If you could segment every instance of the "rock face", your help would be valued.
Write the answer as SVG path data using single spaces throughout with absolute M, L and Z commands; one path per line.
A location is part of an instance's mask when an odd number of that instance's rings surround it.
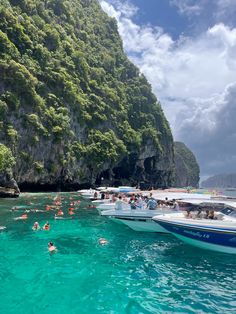
M 18 186 L 15 180 L 15 179 L 8 175 L 6 175 L 0 174 L 0 198 L 5 197 L 18 197 L 20 193 L 19 187 Z
M 175 181 L 175 186 L 180 187 L 187 187 L 189 186 L 194 187 L 198 187 L 199 183 L 199 172 L 200 174 L 199 166 L 193 153 L 188 149 L 184 143 L 179 142 L 175 142 L 174 144 L 175 158 L 176 176 Z
M 236 188 L 236 174 L 234 173 L 232 174 L 220 174 L 210 177 L 204 181 L 202 182 L 201 186 L 204 188 Z
M 124 54 L 122 44 L 117 29 L 116 21 L 105 14 L 96 0 L 52 0 L 46 1 L 2 0 L 0 6 L 0 141 L 10 149 L 17 161 L 12 172 L 22 190 L 49 190 L 77 188 L 97 184 L 117 184 L 148 185 L 152 187 L 164 187 L 173 185 L 174 173 L 174 164 L 173 141 L 169 125 L 146 79 Z

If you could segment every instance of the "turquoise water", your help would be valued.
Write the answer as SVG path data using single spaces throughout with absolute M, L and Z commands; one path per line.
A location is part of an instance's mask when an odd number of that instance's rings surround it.
M 23 212 L 9 212 L 11 206 L 23 206 L 23 208 L 44 209 L 46 204 L 52 204 L 52 197 L 59 194 L 29 194 L 13 200 L 0 200 L 0 225 L 4 225 L 8 228 L 0 234 L 0 293 L 1 297 L 0 308 L 0 313 L 116 313 L 126 313 L 130 314 L 143 313 L 236 313 L 236 256 L 204 251 L 187 245 L 170 236 L 135 232 L 125 226 L 116 224 L 98 215 L 95 209 L 88 207 L 88 203 L 82 202 L 76 210 L 73 219 L 63 220 L 54 220 L 54 212 L 46 212 L 30 213 L 27 221 L 13 219 Z M 62 207 L 66 214 L 72 198 L 78 200 L 77 193 L 69 194 L 63 193 Z M 41 226 L 48 220 L 51 225 L 51 230 L 34 232 L 31 228 L 34 222 L 38 221 Z M 50 254 L 47 250 L 48 241 L 53 241 L 59 250 L 56 254 Z M 108 245 L 101 246 L 98 241 L 102 237 L 108 239 Z

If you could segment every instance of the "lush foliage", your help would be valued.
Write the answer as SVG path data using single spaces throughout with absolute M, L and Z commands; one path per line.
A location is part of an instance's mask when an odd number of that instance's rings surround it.
M 0 173 L 3 173 L 7 171 L 11 171 L 11 170 L 15 163 L 15 160 L 10 149 L 4 145 L 2 144 L 0 144 Z
M 151 88 L 145 78 L 124 54 L 121 41 L 117 31 L 116 21 L 104 13 L 96 0 L 1 0 L 0 8 L 0 139 L 8 141 L 14 151 L 25 149 L 22 141 L 35 145 L 49 142 L 63 147 L 64 157 L 58 154 L 58 163 L 62 158 L 66 163 L 77 162 L 82 158 L 98 164 L 105 162 L 115 163 L 124 155 L 133 150 L 139 151 L 142 145 L 150 139 L 161 153 L 166 142 L 172 143 L 172 135 L 167 121 L 164 116 L 160 105 L 152 93 Z M 36 168 L 39 173 L 42 169 L 43 160 L 39 160 L 31 167 Z

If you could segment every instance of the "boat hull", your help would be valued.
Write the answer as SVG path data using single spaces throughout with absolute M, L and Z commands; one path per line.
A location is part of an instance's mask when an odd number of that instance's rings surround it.
M 236 254 L 236 231 L 234 230 L 219 228 L 214 228 L 199 226 L 194 225 L 194 226 L 179 223 L 170 221 L 166 221 L 161 219 L 157 217 L 154 222 L 156 222 L 171 233 L 181 240 L 191 245 L 210 250 L 226 253 Z
M 153 218 L 148 218 L 142 217 L 138 218 L 124 217 L 110 217 L 112 221 L 113 221 L 120 224 L 124 224 L 128 226 L 130 228 L 136 231 L 143 232 L 150 232 L 165 233 L 169 233 L 169 231 L 168 231 L 160 225 L 156 223 L 151 219 Z

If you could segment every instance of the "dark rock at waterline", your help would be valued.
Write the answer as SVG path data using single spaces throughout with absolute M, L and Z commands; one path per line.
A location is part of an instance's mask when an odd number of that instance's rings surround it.
M 20 190 L 14 178 L 7 174 L 1 174 L 0 177 L 0 198 L 11 197 L 13 197 L 14 198 L 19 196 L 20 192 Z

